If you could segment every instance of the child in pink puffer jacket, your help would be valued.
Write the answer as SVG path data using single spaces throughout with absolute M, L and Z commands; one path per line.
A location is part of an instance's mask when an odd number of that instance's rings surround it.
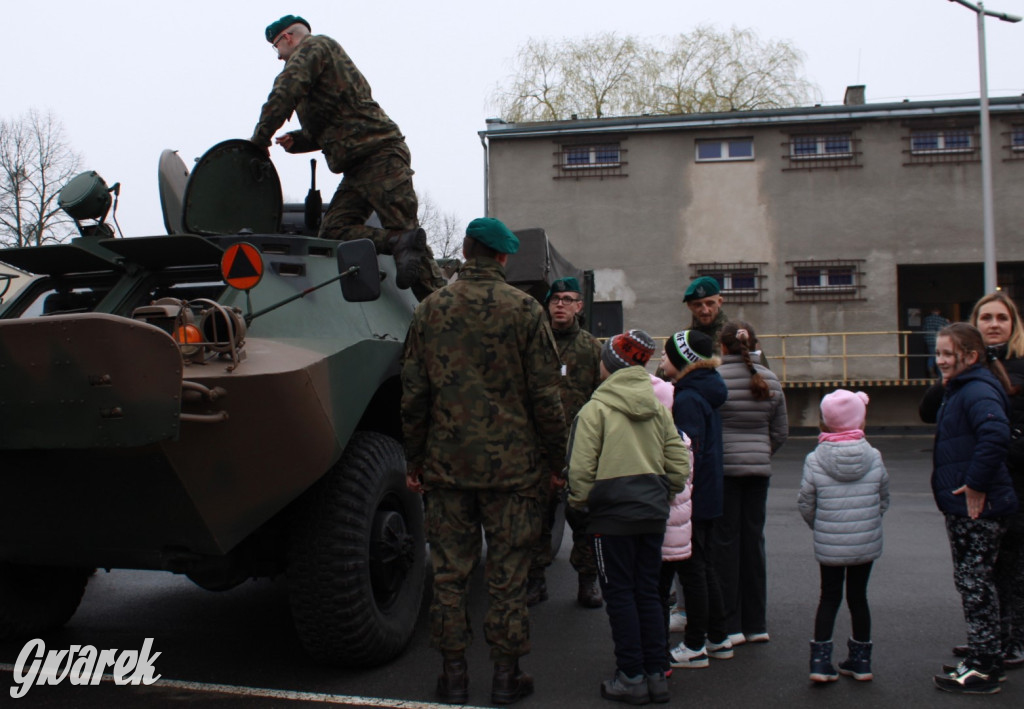
M 676 575 L 675 565 L 690 558 L 692 529 L 691 522 L 692 505 L 691 500 L 693 485 L 693 459 L 691 442 L 686 433 L 679 431 L 690 456 L 690 465 L 691 475 L 687 480 L 684 490 L 676 495 L 671 503 L 662 550 L 662 560 L 663 578 L 667 575 L 673 579 Z M 674 387 L 670 383 L 650 375 L 657 399 L 671 411 L 674 397 Z M 669 639 L 669 625 L 673 604 L 671 598 L 671 582 L 667 589 L 663 589 L 663 599 L 665 610 L 666 638 Z M 672 643 L 668 641 L 666 651 L 671 651 Z M 672 569 L 670 576 L 667 567 Z

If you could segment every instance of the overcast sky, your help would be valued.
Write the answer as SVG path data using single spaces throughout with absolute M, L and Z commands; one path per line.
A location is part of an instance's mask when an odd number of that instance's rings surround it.
M 301 14 L 316 32 L 338 39 L 370 82 L 376 99 L 402 129 L 411 148 L 416 190 L 465 222 L 483 213 L 483 150 L 477 133 L 496 112 L 489 99 L 496 85 L 508 76 L 516 49 L 530 38 L 580 37 L 607 31 L 650 37 L 687 32 L 700 23 L 754 29 L 762 39 L 786 39 L 806 54 L 805 75 L 819 87 L 825 104 L 841 104 L 846 85 L 865 84 L 868 102 L 962 98 L 979 96 L 977 24 L 974 12 L 947 0 L 755 0 L 727 1 L 519 0 L 505 3 L 462 0 L 387 0 L 383 2 L 224 0 L 168 0 L 163 2 L 38 0 L 2 3 L 6 65 L 0 74 L 0 116 L 10 120 L 33 108 L 54 113 L 63 123 L 68 141 L 83 157 L 83 166 L 122 186 L 117 218 L 127 237 L 164 233 L 156 178 L 158 157 L 164 148 L 177 149 L 187 165 L 222 139 L 249 137 L 281 63 L 263 35 L 265 26 L 285 14 Z M 991 96 L 1024 94 L 1024 23 L 1010 24 L 989 17 L 986 24 L 989 87 Z M 286 201 L 301 201 L 308 189 L 309 155 L 290 156 L 275 146 L 271 155 L 281 176 Z M 318 187 L 328 200 L 341 177 L 330 174 L 321 156 L 318 167 Z M 989 2 L 988 8 L 1024 16 L 1024 0 Z

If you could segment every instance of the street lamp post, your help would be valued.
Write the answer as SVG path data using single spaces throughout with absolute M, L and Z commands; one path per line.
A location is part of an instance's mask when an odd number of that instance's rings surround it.
M 1022 21 L 1022 17 L 985 9 L 983 2 L 973 3 L 966 0 L 950 0 L 970 9 L 977 14 L 980 87 L 980 124 L 982 188 L 984 262 L 984 285 L 986 293 L 994 292 L 997 287 L 997 275 L 995 251 L 994 215 L 991 158 L 991 150 L 984 19 L 987 14 L 1003 21 L 1014 23 Z

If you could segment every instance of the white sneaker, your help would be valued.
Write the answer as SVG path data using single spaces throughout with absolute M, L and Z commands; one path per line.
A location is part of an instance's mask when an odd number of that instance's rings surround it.
M 734 658 L 733 646 L 731 640 L 727 637 L 723 642 L 718 643 L 708 640 L 706 644 L 706 650 L 709 657 L 722 660 Z
M 687 624 L 687 618 L 685 610 L 673 609 L 670 614 L 669 629 L 670 632 L 684 632 Z
M 728 634 L 727 638 L 730 643 L 734 647 L 741 645 L 747 642 L 747 639 L 745 635 L 741 633 Z
M 709 662 L 708 655 L 704 647 L 697 650 L 692 650 L 683 643 L 681 643 L 671 650 L 671 661 L 670 663 L 673 668 L 705 668 L 709 666 Z
M 765 643 L 770 641 L 770 635 L 766 632 L 760 632 L 745 635 L 746 642 L 753 643 Z

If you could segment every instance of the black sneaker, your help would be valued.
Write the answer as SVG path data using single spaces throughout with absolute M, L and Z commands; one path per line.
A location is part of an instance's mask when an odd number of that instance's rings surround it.
M 666 703 L 670 701 L 670 696 L 666 672 L 659 672 L 661 673 L 647 674 L 646 676 L 650 701 L 654 703 Z
M 1015 669 L 1024 666 L 1024 648 L 1020 645 L 1014 645 L 1004 651 L 1003 658 L 1003 667 L 1009 669 Z
M 955 674 L 960 672 L 962 667 L 966 667 L 966 661 L 962 661 L 957 664 L 942 664 L 942 673 L 949 675 Z M 991 674 L 1000 682 L 1006 682 L 1006 677 L 1005 672 L 1001 669 L 992 669 Z
M 965 694 L 991 694 L 998 693 L 1001 689 L 997 674 L 993 671 L 985 672 L 969 666 L 965 663 L 961 663 L 953 668 L 952 672 L 934 676 L 933 680 L 936 687 L 942 691 Z
M 601 683 L 601 696 L 607 699 L 635 705 L 649 704 L 651 700 L 649 692 L 647 678 L 642 674 L 635 677 L 628 677 L 620 671 L 616 671 L 615 677 Z

